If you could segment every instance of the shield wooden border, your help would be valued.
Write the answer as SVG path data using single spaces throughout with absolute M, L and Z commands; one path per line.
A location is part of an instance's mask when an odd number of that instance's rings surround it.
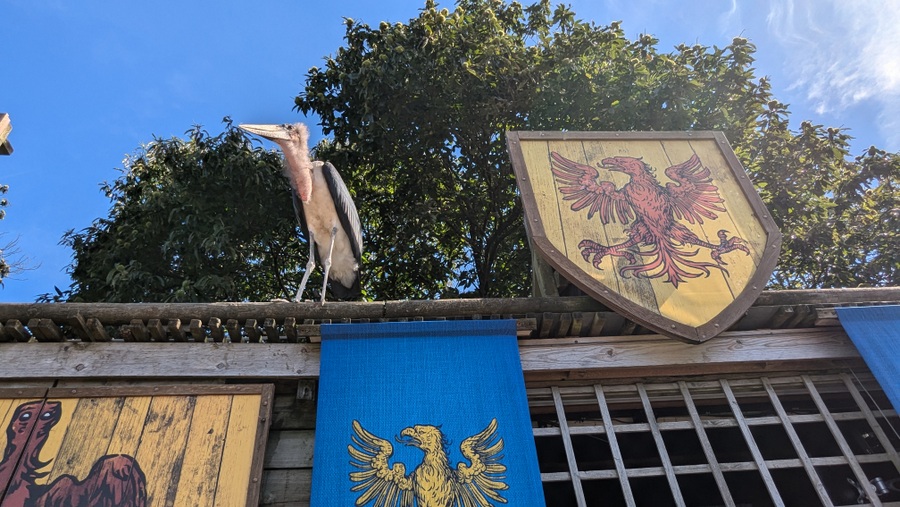
M 525 211 L 526 228 L 532 245 L 543 259 L 567 279 L 589 295 L 632 320 L 656 332 L 693 343 L 701 343 L 726 330 L 744 314 L 763 290 L 777 263 L 782 236 L 723 134 L 711 131 L 683 132 L 569 132 L 511 131 L 506 133 L 508 147 Z M 661 144 L 682 141 L 689 145 L 692 141 L 709 151 L 711 142 L 719 153 L 715 158 L 722 161 L 712 173 L 726 175 L 729 169 L 731 176 L 722 178 L 730 187 L 729 199 L 743 197 L 744 203 L 735 207 L 746 211 L 740 218 L 757 221 L 760 233 L 756 235 L 752 267 L 741 282 L 743 286 L 738 294 L 734 289 L 729 295 L 734 300 L 718 302 L 711 296 L 709 305 L 693 303 L 691 308 L 682 308 L 683 313 L 690 314 L 700 308 L 715 312 L 715 305 L 725 305 L 705 322 L 687 322 L 676 320 L 625 297 L 614 287 L 609 286 L 587 272 L 591 262 L 572 261 L 571 251 L 567 257 L 548 237 L 548 225 L 541 219 L 541 206 L 532 181 L 533 177 L 544 179 L 538 184 L 546 184 L 546 179 L 553 181 L 555 199 L 559 204 L 564 197 L 559 191 L 559 178 L 551 174 L 551 143 L 569 142 L 582 144 L 591 143 L 619 143 L 624 146 L 633 141 L 657 141 Z M 540 168 L 527 166 L 524 146 L 527 143 L 547 143 L 547 163 Z M 548 190 L 543 189 L 540 198 L 550 199 Z M 571 196 L 565 203 L 569 207 L 576 198 Z M 579 208 L 582 216 L 587 216 L 588 210 Z M 531 175 L 530 170 L 547 172 Z M 615 214 L 614 208 L 610 207 L 609 215 Z M 617 185 L 620 189 L 623 179 Z

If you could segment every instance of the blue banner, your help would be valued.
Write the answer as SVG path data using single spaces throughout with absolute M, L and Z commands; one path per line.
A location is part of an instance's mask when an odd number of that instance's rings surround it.
M 867 307 L 837 307 L 836 311 L 842 325 L 893 405 L 895 410 L 900 410 L 900 306 L 871 306 Z
M 320 507 L 343 506 L 406 507 L 441 506 L 485 507 L 501 505 L 544 506 L 544 500 L 513 320 L 451 321 L 321 325 L 322 339 L 311 505 Z

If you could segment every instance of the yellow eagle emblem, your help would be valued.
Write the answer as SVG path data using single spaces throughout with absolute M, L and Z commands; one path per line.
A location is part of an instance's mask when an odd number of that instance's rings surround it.
M 462 455 L 472 464 L 458 463 L 455 470 L 451 468 L 447 454 L 449 444 L 437 426 L 417 425 L 402 430 L 396 442 L 420 448 L 424 453 L 423 461 L 407 476 L 405 464 L 399 462 L 390 467 L 388 461 L 394 452 L 391 442 L 369 433 L 357 420 L 353 421 L 353 444 L 348 446 L 352 466 L 359 470 L 350 473 L 350 479 L 356 483 L 350 490 L 361 494 L 354 504 L 360 507 L 374 501 L 373 507 L 491 507 L 494 502 L 502 504 L 508 503 L 498 492 L 509 488 L 504 482 L 506 466 L 501 463 L 503 442 L 497 434 L 498 421 L 494 418 L 483 431 L 462 441 L 460 448 Z

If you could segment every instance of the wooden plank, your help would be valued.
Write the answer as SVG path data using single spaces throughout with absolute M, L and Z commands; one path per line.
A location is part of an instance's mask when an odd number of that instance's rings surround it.
M 315 428 L 317 408 L 317 402 L 313 399 L 298 398 L 294 393 L 289 395 L 279 395 L 275 397 L 274 402 L 271 426 L 272 430 L 311 430 Z M 313 382 L 300 380 L 300 382 Z
M 92 341 L 89 333 L 87 329 L 86 320 L 80 315 L 75 315 L 66 322 L 76 336 L 85 341 Z M 1 336 L 0 341 L 4 341 Z
M 108 342 L 112 340 L 106 329 L 98 319 L 92 317 L 87 319 L 85 324 L 90 338 L 92 341 L 99 342 Z
M 588 331 L 587 336 L 600 336 L 604 327 L 606 320 L 602 312 L 591 312 L 592 317 L 591 324 Z
M 207 324 L 209 328 L 210 332 L 210 336 L 214 342 L 218 342 L 220 343 L 224 341 L 225 330 L 223 328 L 221 319 L 217 317 L 212 317 L 214 318 L 210 318 Z
M 823 369 L 862 364 L 859 354 L 845 333 L 838 327 L 804 330 L 773 330 L 758 332 L 727 332 L 702 344 L 690 345 L 656 335 L 595 338 L 576 338 L 519 340 L 520 356 L 526 379 L 532 381 L 567 378 L 605 378 L 629 376 L 655 376 L 723 372 L 787 371 L 799 368 Z M 57 378 L 128 377 L 167 377 L 232 378 L 243 376 L 292 379 L 317 377 L 319 373 L 319 345 L 300 343 L 256 344 L 242 347 L 233 343 L 209 344 L 166 342 L 161 343 L 71 342 L 67 343 L 0 343 L 4 359 L 4 377 L 9 378 L 45 378 L 50 371 Z
M 50 375 L 56 378 L 90 378 L 111 377 L 144 378 L 177 377 L 182 378 L 230 378 L 247 377 L 295 379 L 318 376 L 319 347 L 308 344 L 271 344 L 249 347 L 228 343 L 126 343 L 119 342 L 97 343 L 74 342 L 70 343 L 38 343 L 22 344 L 22 349 L 13 344 L 3 344 L 4 378 L 44 378 Z M 32 361 L 28 365 L 21 361 Z
M 286 470 L 265 470 L 263 474 L 263 480 L 260 493 L 260 507 L 308 507 L 310 503 L 312 469 L 288 469 Z
M 572 312 L 609 311 L 603 305 L 588 297 L 550 297 L 540 298 L 415 300 L 375 302 L 330 302 L 326 305 L 310 302 L 297 303 L 287 302 L 177 303 L 0 303 L 0 322 L 14 319 L 25 321 L 35 317 L 48 318 L 57 322 L 66 322 L 75 315 L 89 316 L 112 326 L 127 324 L 133 319 L 147 320 L 154 318 L 187 322 L 194 318 L 205 320 L 214 317 L 243 320 L 272 318 L 280 322 L 289 317 L 300 319 L 346 318 L 357 319 L 368 318 L 376 321 L 383 317 L 456 317 L 477 314 L 521 314 L 551 312 L 561 313 Z M 773 307 L 803 304 L 815 306 L 900 301 L 900 287 L 833 289 L 766 291 L 760 294 L 753 307 Z
M 57 342 L 65 340 L 58 326 L 55 325 L 51 319 L 45 319 L 35 318 L 28 321 L 28 327 L 29 329 L 38 341 L 53 341 Z
M 724 504 L 728 507 L 735 507 L 735 503 L 733 499 L 708 437 L 686 382 L 679 380 L 678 385 L 693 426 L 706 458 L 707 462 L 710 466 L 711 471 Z
M 572 320 L 571 327 L 569 331 L 569 335 L 574 336 L 582 336 L 582 330 L 585 326 L 585 315 L 581 312 L 574 312 L 571 314 Z
M 149 413 L 152 396 L 126 396 L 117 420 L 115 430 L 109 443 L 108 454 L 126 454 L 130 456 L 135 456 L 137 452 L 145 426 L 147 415 Z
M 539 338 L 545 338 L 550 337 L 555 323 L 554 321 L 558 318 L 558 314 L 547 312 L 542 313 L 540 328 L 538 334 Z
M 174 341 L 179 342 L 186 342 L 187 338 L 183 328 L 182 327 L 180 319 L 169 319 L 167 326 L 169 333 L 173 336 Z
M 132 335 L 136 341 L 141 342 L 148 342 L 150 337 L 149 332 L 145 326 L 142 320 L 138 319 L 133 319 L 130 324 L 130 328 Z
M 775 505 L 783 507 L 784 503 L 780 495 L 765 461 L 746 422 L 739 404 L 736 399 L 726 379 L 721 379 L 720 382 L 722 389 L 734 415 L 745 441 L 754 459 L 757 469 L 770 496 Z
M 268 318 L 263 321 L 263 329 L 266 336 L 266 341 L 269 343 L 276 343 L 280 341 L 280 334 L 277 328 L 275 319 Z
M 243 343 L 243 338 L 239 322 L 237 319 L 227 319 L 225 326 L 228 331 L 229 337 L 231 343 Z
M 559 337 L 564 337 L 569 335 L 572 324 L 573 317 L 571 313 L 560 313 L 559 316 L 559 322 L 557 327 L 554 333 L 554 336 Z
M 60 441 L 61 445 L 55 454 L 54 463 L 62 463 L 66 466 L 52 468 L 47 480 L 51 482 L 63 474 L 69 474 L 77 478 L 83 478 L 87 476 L 96 459 L 106 454 L 124 401 L 123 397 L 81 399 L 74 401 L 76 407 L 69 423 L 65 425 L 60 424 L 60 428 L 65 428 L 65 437 Z
M 684 507 L 685 503 L 674 471 L 672 467 L 672 463 L 667 450 L 658 425 L 646 390 L 643 383 L 637 383 L 636 385 L 648 423 L 650 430 L 657 447 L 658 453 L 662 463 L 668 483 L 676 505 Z
M 184 458 L 184 449 L 196 401 L 196 397 L 182 396 L 158 396 L 153 398 L 139 446 L 134 456 L 147 477 L 178 477 L 177 470 L 181 468 Z M 171 488 L 167 481 L 147 481 L 147 505 L 174 505 L 175 490 Z M 160 453 L 164 450 L 170 450 L 163 460 Z
M 628 507 L 633 507 L 636 505 L 624 464 L 624 460 L 620 448 L 618 444 L 613 422 L 603 389 L 603 386 L 598 383 L 594 387 L 595 394 L 600 408 L 603 425 L 613 458 L 616 470 L 616 476 L 622 489 L 625 500 Z
M 829 507 L 833 505 L 825 487 L 818 475 L 813 464 L 802 443 L 788 415 L 768 378 L 764 377 L 761 380 L 765 388 L 770 400 L 793 447 L 803 465 L 809 479 L 813 486 L 820 501 L 823 506 Z
M 551 390 L 553 397 L 560 431 L 566 455 L 570 476 L 574 490 L 576 501 L 578 507 L 586 507 L 586 500 L 581 482 L 580 475 L 569 430 L 565 411 L 558 386 L 552 386 Z
M 864 488 L 870 502 L 876 507 L 880 507 L 881 503 L 873 485 L 869 481 L 868 477 L 855 458 L 852 450 L 846 440 L 827 406 L 812 381 L 808 375 L 802 375 L 801 377 L 820 413 L 825 419 L 825 423 L 842 452 L 855 476 L 858 484 Z
M 518 337 L 530 337 L 534 332 L 537 328 L 537 319 L 533 318 L 520 318 L 516 320 L 516 331 Z
M 264 466 L 264 452 L 267 446 L 271 425 L 275 387 L 271 384 L 262 385 L 262 394 L 258 406 L 256 431 L 250 471 L 250 481 L 251 487 L 247 489 L 246 505 L 258 505 L 260 488 Z
M 771 368 L 776 371 L 804 365 L 823 367 L 830 363 L 833 367 L 842 362 L 860 360 L 859 353 L 841 328 L 820 328 L 807 330 L 764 330 L 756 332 L 727 332 L 701 344 L 689 345 L 657 335 L 645 335 L 629 337 L 571 338 L 550 340 L 525 340 L 520 342 L 520 355 L 527 380 L 560 378 L 559 373 L 576 372 L 583 378 L 609 378 L 613 376 L 631 376 L 671 374 L 695 374 L 699 368 L 708 373 L 717 372 L 762 371 Z
M 32 335 L 18 319 L 12 319 L 7 321 L 4 327 L 6 335 L 15 341 L 20 342 L 28 342 Z
M 314 430 L 271 430 L 263 464 L 264 469 L 278 469 L 311 468 L 313 462 Z
M 149 319 L 147 323 L 147 328 L 153 341 L 160 342 L 168 341 L 168 338 L 165 327 L 162 324 L 160 319 Z
M 231 412 L 233 396 L 227 395 L 197 397 L 191 423 L 191 430 L 185 445 L 184 458 L 177 484 L 174 505 L 213 506 L 217 485 L 235 479 L 230 476 L 220 477 L 219 473 L 227 430 L 228 416 Z M 218 477 L 220 481 L 211 480 Z
M 296 328 L 296 317 L 285 317 L 283 326 L 285 333 L 286 338 L 289 343 L 297 343 L 298 339 Z
M 261 334 L 257 325 L 256 319 L 247 319 L 243 327 L 245 335 L 247 336 L 249 342 L 254 343 L 259 343 Z
M 190 319 L 189 330 L 192 338 L 194 342 L 198 342 L 202 343 L 206 341 L 206 332 L 200 319 Z

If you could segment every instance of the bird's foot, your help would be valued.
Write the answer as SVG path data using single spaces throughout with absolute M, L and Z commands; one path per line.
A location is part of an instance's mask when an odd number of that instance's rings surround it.
M 608 255 L 614 257 L 624 257 L 632 264 L 636 262 L 634 254 L 628 250 L 623 248 L 621 244 L 608 247 L 586 239 L 580 242 L 578 246 L 582 249 L 582 255 L 585 261 L 588 261 L 593 254 L 592 265 L 597 269 L 601 269 L 600 265 L 604 257 Z
M 609 254 L 610 248 L 592 241 L 585 239 L 579 243 L 578 247 L 582 249 L 582 254 L 584 261 L 591 261 L 593 266 L 597 269 L 601 269 L 600 265 L 604 257 Z M 593 254 L 593 260 L 590 259 Z
M 720 240 L 719 245 L 712 249 L 711 254 L 712 259 L 720 265 L 726 265 L 728 264 L 721 259 L 721 255 L 736 250 L 743 251 L 746 255 L 750 255 L 750 249 L 746 246 L 747 242 L 741 238 L 736 236 L 729 238 L 727 237 L 728 231 L 724 230 L 719 230 L 717 235 Z

